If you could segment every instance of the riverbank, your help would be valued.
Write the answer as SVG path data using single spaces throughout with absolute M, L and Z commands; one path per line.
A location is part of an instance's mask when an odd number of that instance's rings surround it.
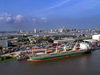
M 0 57 L 0 63 L 9 61 L 18 60 L 16 58 L 12 58 L 12 57 L 7 56 L 5 57 Z

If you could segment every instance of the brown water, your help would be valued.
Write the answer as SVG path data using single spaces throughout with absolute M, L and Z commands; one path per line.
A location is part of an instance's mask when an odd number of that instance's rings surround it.
M 19 61 L 12 61 L 4 63 L 0 63 L 0 75 L 100 75 L 100 50 L 97 50 L 95 51 L 90 54 L 86 54 L 78 56 L 71 57 L 62 59 L 49 61 L 39 62 L 35 62 Z

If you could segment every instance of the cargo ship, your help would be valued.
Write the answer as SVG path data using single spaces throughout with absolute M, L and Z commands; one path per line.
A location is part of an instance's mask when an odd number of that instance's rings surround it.
M 29 59 L 26 61 L 41 61 L 50 60 L 62 58 L 72 56 L 80 55 L 81 54 L 90 53 L 91 51 L 91 46 L 88 44 L 83 42 L 79 43 L 76 42 L 73 46 L 71 45 L 72 46 L 68 46 L 68 43 L 66 46 L 66 44 L 60 47 L 60 48 L 57 46 L 54 51 L 54 49 L 49 50 L 51 49 L 46 49 L 42 52 L 36 53 L 33 51 L 32 50 L 32 55 L 30 55 Z M 50 53 L 50 51 L 51 51 L 51 52 Z

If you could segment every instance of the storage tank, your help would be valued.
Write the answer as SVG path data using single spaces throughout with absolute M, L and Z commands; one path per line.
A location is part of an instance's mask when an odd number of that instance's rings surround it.
M 92 38 L 94 40 L 100 41 L 100 34 L 98 35 L 93 35 Z

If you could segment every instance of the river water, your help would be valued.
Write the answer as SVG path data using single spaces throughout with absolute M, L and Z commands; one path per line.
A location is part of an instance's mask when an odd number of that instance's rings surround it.
M 11 61 L 3 63 L 0 63 L 0 75 L 100 75 L 100 50 L 96 50 L 89 54 L 86 54 L 78 56 L 73 56 L 66 58 L 55 60 L 48 61 L 36 62 L 19 61 Z

